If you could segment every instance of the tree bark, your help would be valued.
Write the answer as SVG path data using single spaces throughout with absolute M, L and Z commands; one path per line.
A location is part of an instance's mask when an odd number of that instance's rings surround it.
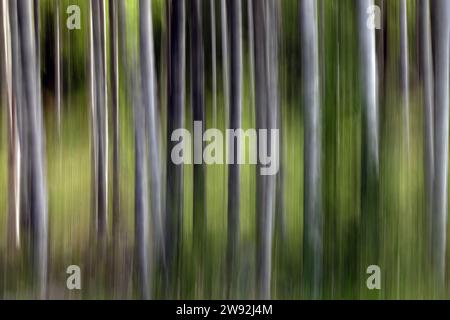
M 405 134 L 405 142 L 407 153 L 409 149 L 409 70 L 408 47 L 408 40 L 407 17 L 407 0 L 400 0 L 400 44 L 401 78 L 401 83 L 403 102 L 404 126 Z
M 139 83 L 136 72 L 132 72 L 133 90 L 134 123 L 135 131 L 135 236 L 138 276 L 139 284 L 138 284 L 140 295 L 142 299 L 151 299 L 151 287 L 149 255 L 149 242 L 150 238 L 149 229 L 150 227 L 148 197 L 149 192 L 148 187 L 148 175 L 146 153 L 145 124 L 145 114 L 144 105 L 141 100 L 139 91 L 137 87 Z
M 435 47 L 436 67 L 435 71 L 434 88 L 435 115 L 434 120 L 434 152 L 435 170 L 433 186 L 433 210 L 432 233 L 432 262 L 436 278 L 436 287 L 443 289 L 445 273 L 446 233 L 448 199 L 447 201 L 448 189 L 448 163 L 449 105 L 449 64 L 450 10 L 450 2 L 446 1 L 435 1 L 436 10 L 435 14 L 436 24 Z
M 201 4 L 200 0 L 190 0 L 191 32 L 191 44 L 190 46 L 191 52 L 190 56 L 191 60 L 191 104 L 193 112 L 194 130 L 197 130 L 195 122 L 200 121 L 201 125 L 199 134 L 203 135 L 206 126 L 205 109 L 204 70 L 204 56 L 203 33 Z M 193 193 L 193 227 L 194 247 L 200 255 L 199 258 L 200 267 L 202 262 L 202 253 L 205 249 L 206 231 L 206 169 L 202 158 L 197 159 L 196 154 L 203 156 L 204 142 L 198 143 L 194 142 L 194 162 Z
M 2 22 L 1 35 L 3 47 L 2 55 L 3 59 L 2 79 L 5 102 L 7 109 L 8 158 L 8 241 L 8 249 L 13 252 L 20 247 L 20 204 L 19 200 L 20 184 L 20 146 L 18 137 L 17 118 L 17 107 L 13 99 L 12 52 L 8 0 L 2 0 Z
M 157 79 L 154 58 L 154 53 L 153 32 L 151 4 L 149 0 L 141 0 L 140 5 L 140 25 L 141 79 L 142 97 L 147 125 L 146 125 L 148 141 L 148 154 L 150 173 L 151 198 L 152 228 L 153 257 L 164 257 L 165 253 L 164 246 L 161 203 L 162 201 L 161 162 L 159 152 L 160 139 L 159 135 L 157 99 Z
M 116 0 L 109 0 L 110 35 L 110 74 L 111 96 L 112 130 L 113 157 L 112 172 L 112 204 L 113 242 L 117 243 L 119 235 L 119 231 L 121 218 L 120 211 L 120 162 L 119 164 L 120 156 L 119 150 L 120 140 L 119 105 L 119 61 L 118 18 L 118 4 Z
M 428 237 L 430 252 L 432 251 L 431 244 L 432 207 L 434 167 L 434 157 L 433 134 L 434 130 L 433 121 L 434 99 L 433 86 L 433 62 L 431 38 L 430 5 L 429 0 L 420 0 L 420 5 L 419 9 L 420 15 L 420 47 L 421 67 L 423 75 L 424 119 L 424 144 L 425 148 L 424 152 L 425 160 L 425 166 L 424 170 L 425 174 L 425 188 L 426 204 L 428 220 Z
M 359 43 L 360 67 L 360 77 L 362 85 L 362 155 L 361 192 L 361 241 L 360 245 L 362 264 L 363 268 L 373 264 L 379 264 L 379 214 L 378 210 L 379 204 L 379 178 L 378 123 L 378 79 L 376 58 L 375 37 L 375 31 L 367 27 L 367 16 L 366 11 L 369 6 L 373 4 L 372 0 L 359 0 L 357 9 L 358 19 Z
M 56 105 L 56 109 L 57 123 L 58 133 L 60 136 L 61 124 L 61 47 L 60 24 L 60 0 L 56 0 L 55 15 L 55 65 L 56 75 L 55 79 Z
M 258 148 L 264 148 L 273 154 L 279 150 L 271 150 L 272 130 L 277 127 L 278 105 L 278 14 L 277 2 L 265 1 L 255 1 L 254 6 L 255 58 L 256 109 L 256 126 L 258 130 L 268 130 L 267 140 L 261 140 L 258 135 Z M 273 228 L 275 214 L 276 192 L 276 175 L 261 175 L 262 164 L 258 164 L 256 173 L 257 187 L 257 213 L 256 217 L 257 229 L 257 266 L 256 273 L 257 295 L 259 299 L 271 299 L 271 279 Z
M 107 228 L 107 208 L 108 164 L 108 137 L 107 115 L 106 64 L 105 31 L 105 13 L 104 0 L 99 1 L 91 0 L 92 8 L 93 42 L 94 74 L 94 83 L 93 81 L 95 96 L 94 113 L 95 131 L 93 134 L 95 153 L 95 174 L 96 174 L 94 190 L 96 200 L 94 206 L 94 211 L 96 219 L 96 229 L 98 244 L 102 247 L 105 245 Z
M 168 271 L 168 288 L 169 292 L 175 293 L 178 276 L 178 266 L 181 243 L 181 238 L 183 211 L 183 164 L 177 165 L 171 161 L 171 151 L 177 142 L 171 140 L 171 135 L 176 129 L 183 128 L 184 121 L 185 85 L 185 1 L 181 0 L 170 0 L 169 28 L 169 51 L 168 96 L 167 135 L 167 173 L 166 196 L 166 209 L 165 234 L 167 258 L 166 260 Z
M 212 72 L 212 100 L 213 128 L 217 128 L 217 69 L 216 34 L 216 20 L 215 15 L 216 17 L 215 0 L 210 0 L 210 9 L 211 31 L 211 50 Z
M 32 2 L 19 0 L 17 8 L 20 33 L 20 41 L 22 54 L 21 61 L 23 68 L 23 85 L 26 109 L 29 118 L 30 134 L 29 154 L 31 163 L 31 201 L 33 264 L 33 276 L 35 283 L 36 294 L 40 298 L 45 298 L 47 294 L 47 277 L 48 231 L 47 192 L 45 179 L 44 132 L 42 118 L 42 110 L 40 98 L 38 91 L 40 79 L 36 66 L 38 65 L 33 28 L 33 19 Z
M 230 97 L 229 92 L 229 59 L 228 36 L 227 9 L 226 0 L 221 0 L 221 11 L 220 9 L 221 17 L 221 34 L 222 68 L 222 76 L 223 88 L 224 110 L 225 128 L 228 128 L 229 114 L 229 106 L 230 102 L 229 101 Z
M 230 103 L 229 124 L 230 129 L 236 129 L 241 128 L 242 118 L 242 79 L 243 75 L 242 70 L 242 21 L 241 0 L 229 0 L 229 20 L 230 42 L 230 95 L 229 99 Z M 238 162 L 238 155 L 239 143 L 234 142 L 234 146 L 232 163 L 228 167 L 228 219 L 227 242 L 228 279 L 228 296 L 233 295 L 236 288 L 236 275 L 238 272 L 238 261 L 240 214 L 240 170 Z
M 303 0 L 301 4 L 302 63 L 303 69 L 303 81 L 304 85 L 303 92 L 305 98 L 304 105 L 304 268 L 305 286 L 310 292 L 312 298 L 319 298 L 321 294 L 323 254 L 321 192 L 321 134 L 320 113 L 321 105 L 319 88 L 320 84 L 319 71 L 317 4 L 314 0 Z

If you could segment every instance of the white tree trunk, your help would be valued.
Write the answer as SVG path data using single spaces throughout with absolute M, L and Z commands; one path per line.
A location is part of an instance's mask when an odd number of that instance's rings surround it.
M 436 69 L 434 74 L 435 96 L 434 139 L 435 167 L 433 194 L 432 248 L 433 248 L 432 260 L 436 277 L 436 284 L 440 287 L 444 285 L 445 269 L 446 237 L 447 214 L 448 204 L 448 155 L 449 113 L 449 67 L 450 5 L 450 1 L 435 1 L 436 10 L 435 14 L 436 24 L 435 62 Z
M 303 71 L 303 93 L 305 98 L 304 105 L 304 272 L 307 289 L 311 290 L 312 298 L 319 298 L 321 293 L 323 248 L 321 194 L 321 135 L 320 112 L 321 107 L 320 92 L 318 38 L 317 5 L 316 0 L 302 0 L 301 7 L 302 61 Z
M 37 69 L 38 62 L 36 58 L 35 35 L 33 27 L 33 16 L 32 3 L 29 1 L 24 1 L 18 0 L 17 10 L 20 23 L 20 40 L 22 54 L 23 78 L 23 93 L 26 101 L 25 105 L 29 120 L 30 129 L 29 159 L 31 163 L 31 197 L 32 201 L 31 212 L 33 218 L 32 222 L 33 240 L 33 263 L 34 277 L 37 293 L 40 298 L 45 298 L 47 293 L 48 229 L 47 193 L 45 167 L 45 144 L 44 131 L 42 119 L 42 110 L 40 98 L 38 91 L 40 79 Z
M 407 17 L 407 0 L 401 0 L 400 5 L 400 46 L 401 76 L 402 86 L 401 84 L 403 98 L 404 130 L 405 131 L 404 136 L 406 147 L 407 152 L 409 153 L 409 71 L 408 48 L 408 40 Z
M 424 119 L 425 168 L 425 190 L 427 211 L 427 215 L 429 218 L 428 233 L 430 244 L 431 244 L 432 207 L 434 166 L 434 157 L 433 134 L 434 130 L 433 121 L 434 106 L 433 79 L 433 62 L 431 38 L 430 7 L 429 0 L 421 0 L 419 9 L 420 15 L 420 37 L 421 41 L 420 45 L 421 55 L 421 67 L 423 75 Z

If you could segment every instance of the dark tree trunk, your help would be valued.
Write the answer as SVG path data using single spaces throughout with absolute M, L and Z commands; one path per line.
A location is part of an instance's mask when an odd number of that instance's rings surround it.
M 256 126 L 258 130 L 268 130 L 267 140 L 258 141 L 258 148 L 263 147 L 272 154 L 279 150 L 271 150 L 272 146 L 271 130 L 277 128 L 278 102 L 278 16 L 277 3 L 268 1 L 255 1 L 254 7 L 255 56 L 256 100 Z M 257 213 L 256 217 L 257 229 L 257 266 L 256 270 L 257 298 L 262 299 L 271 299 L 271 279 L 273 228 L 275 211 L 276 189 L 276 175 L 262 175 L 261 170 L 262 164 L 257 164 Z
M 168 288 L 169 292 L 175 293 L 176 287 L 178 280 L 178 267 L 180 250 L 183 212 L 183 164 L 177 165 L 171 160 L 171 151 L 177 142 L 171 140 L 171 135 L 176 129 L 183 128 L 184 119 L 185 85 L 185 1 L 181 0 L 170 0 L 169 28 L 168 97 L 167 132 L 167 168 L 166 201 L 166 211 L 165 234 L 167 258 L 166 260 L 167 264 L 169 278 Z
M 226 0 L 221 0 L 221 6 L 220 10 L 221 16 L 221 35 L 222 69 L 222 76 L 223 88 L 224 110 L 224 116 L 225 128 L 228 128 L 229 114 L 229 79 L 229 59 L 228 36 L 227 9 Z
M 215 128 L 217 127 L 217 64 L 216 41 L 216 17 L 215 0 L 210 0 L 210 9 L 211 31 L 211 52 L 212 74 L 212 105 L 213 123 L 212 127 Z
M 56 0 L 55 15 L 55 66 L 56 74 L 55 81 L 56 103 L 56 113 L 57 121 L 58 135 L 60 135 L 61 125 L 61 62 L 62 64 L 61 57 L 61 42 L 60 29 L 61 31 L 60 22 L 60 0 Z
M 102 247 L 106 244 L 107 221 L 107 174 L 108 170 L 107 166 L 108 152 L 107 143 L 108 145 L 107 132 L 108 132 L 107 121 L 106 58 L 105 39 L 105 13 L 104 0 L 96 1 L 92 0 L 93 47 L 94 71 L 93 75 L 94 79 L 93 83 L 95 96 L 94 111 L 94 117 L 93 122 L 95 123 L 93 135 L 95 152 L 94 156 L 95 162 L 95 166 L 94 171 L 96 175 L 94 189 L 95 198 L 94 209 L 96 220 L 96 229 L 98 244 Z
M 190 47 L 191 51 L 191 104 L 193 112 L 194 130 L 203 136 L 206 124 L 205 114 L 204 65 L 204 57 L 203 34 L 201 0 L 190 0 L 191 34 L 191 43 Z M 204 142 L 198 143 L 194 142 L 194 149 L 193 206 L 193 226 L 194 248 L 199 255 L 198 257 L 201 268 L 203 256 L 201 255 L 205 248 L 206 232 L 206 169 L 202 158 L 197 159 L 196 154 L 203 155 Z M 197 122 L 201 121 L 201 127 Z
M 230 100 L 229 125 L 230 129 L 237 129 L 241 128 L 242 116 L 242 79 L 243 75 L 242 70 L 242 19 L 241 0 L 229 0 L 229 15 L 230 49 Z M 237 282 L 236 276 L 238 272 L 238 261 L 240 214 L 240 170 L 238 162 L 238 152 L 239 144 L 235 141 L 234 145 L 234 150 L 230 151 L 234 155 L 233 164 L 229 164 L 228 177 L 228 219 L 227 242 L 228 282 L 228 297 L 233 295 L 236 288 Z

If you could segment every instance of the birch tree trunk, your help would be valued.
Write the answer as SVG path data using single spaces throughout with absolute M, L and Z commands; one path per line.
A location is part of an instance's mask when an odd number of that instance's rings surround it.
M 322 278 L 323 249 L 322 236 L 321 179 L 321 131 L 320 116 L 319 67 L 318 38 L 317 3 L 313 0 L 302 0 L 301 7 L 302 61 L 303 71 L 304 95 L 305 99 L 304 104 L 304 273 L 306 289 L 310 291 L 312 298 L 319 298 L 321 294 Z
M 8 237 L 8 248 L 12 251 L 20 247 L 20 204 L 19 200 L 20 184 L 20 146 L 18 137 L 17 118 L 17 112 L 16 105 L 13 100 L 12 76 L 12 56 L 9 11 L 8 0 L 2 0 L 1 6 L 2 20 L 1 37 L 3 52 L 2 51 L 3 63 L 2 76 L 3 90 L 7 112 L 8 156 Z
M 434 99 L 433 70 L 433 62 L 431 38 L 430 7 L 429 0 L 420 0 L 420 5 L 419 9 L 420 15 L 420 45 L 421 67 L 423 75 L 424 119 L 424 124 L 425 166 L 424 170 L 425 174 L 425 191 L 428 221 L 429 223 L 428 227 L 429 247 L 431 253 L 431 238 L 432 208 L 434 165 L 434 156 L 433 135 L 434 129 L 433 122 Z
M 151 218 L 152 229 L 153 257 L 164 257 L 165 253 L 164 246 L 161 203 L 162 201 L 161 162 L 159 153 L 160 147 L 159 127 L 157 101 L 157 79 L 154 58 L 154 49 L 152 20 L 151 1 L 147 0 L 140 0 L 140 49 L 142 101 L 147 123 L 146 128 L 147 136 L 148 154 L 151 194 L 151 208 L 152 220 Z
M 277 125 L 278 104 L 278 18 L 277 2 L 263 0 L 254 2 L 255 57 L 256 99 L 256 125 L 258 130 L 268 130 L 267 141 L 258 136 L 258 148 L 264 148 L 273 154 L 279 150 L 271 150 L 272 146 L 271 129 L 275 129 Z M 257 214 L 256 218 L 257 228 L 257 250 L 256 254 L 257 260 L 256 280 L 257 284 L 257 295 L 259 299 L 270 299 L 271 287 L 271 279 L 273 227 L 275 211 L 276 189 L 276 175 L 261 175 L 262 164 L 257 164 Z
M 168 288 L 169 292 L 175 293 L 175 286 L 178 280 L 178 266 L 181 241 L 183 209 L 183 164 L 177 165 L 171 161 L 171 151 L 177 143 L 176 141 L 171 141 L 171 135 L 176 129 L 183 128 L 184 121 L 185 87 L 185 1 L 181 0 L 170 0 L 169 29 L 169 51 L 168 96 L 167 133 L 167 168 L 165 234 L 167 258 L 166 261 L 168 270 L 169 278 Z
M 48 243 L 47 191 L 45 178 L 44 133 L 42 118 L 42 110 L 40 98 L 38 91 L 40 79 L 36 67 L 38 64 L 34 39 L 32 2 L 28 1 L 23 1 L 19 0 L 17 8 L 20 33 L 20 42 L 22 54 L 23 78 L 23 87 L 30 128 L 30 148 L 29 153 L 31 164 L 31 214 L 32 220 L 33 276 L 35 283 L 36 294 L 40 298 L 45 298 L 47 293 L 47 265 Z
M 375 35 L 375 31 L 367 26 L 367 16 L 366 12 L 368 7 L 374 3 L 370 0 L 359 0 L 357 9 L 359 38 L 360 70 L 362 93 L 362 162 L 361 185 L 361 250 L 362 268 L 367 268 L 367 266 L 374 264 L 378 265 L 379 253 L 379 215 L 378 211 L 379 185 L 379 178 L 378 123 L 378 80 L 376 60 Z
M 98 198 L 99 197 L 98 190 L 98 142 L 99 138 L 97 133 L 98 131 L 98 124 L 97 99 L 96 66 L 96 52 L 94 36 L 96 33 L 96 22 L 94 22 L 94 8 L 98 5 L 92 0 L 90 1 L 89 20 L 89 74 L 91 117 L 91 158 L 91 204 L 93 215 L 92 232 L 97 235 Z
M 104 0 L 99 1 L 91 0 L 92 8 L 93 42 L 94 75 L 95 110 L 94 114 L 95 130 L 93 139 L 96 140 L 93 144 L 96 149 L 94 157 L 96 162 L 94 171 L 96 175 L 94 190 L 96 200 L 94 210 L 96 218 L 96 226 L 97 238 L 101 247 L 105 244 L 107 227 L 107 190 L 108 182 L 107 178 L 108 166 L 108 151 L 107 144 L 108 146 L 107 106 L 107 91 L 106 72 L 105 21 L 105 13 Z
M 17 0 L 9 1 L 9 9 L 11 33 L 11 40 L 12 80 L 12 102 L 15 107 L 18 133 L 19 150 L 18 173 L 18 208 L 21 211 L 16 211 L 16 241 L 22 246 L 23 241 L 27 245 L 25 236 L 29 230 L 30 216 L 30 206 L 29 202 L 30 194 L 30 185 L 29 181 L 30 177 L 30 161 L 28 161 L 29 137 L 26 130 L 29 127 L 28 112 L 25 105 L 26 101 L 23 93 L 23 89 L 22 60 L 22 54 L 20 40 L 20 34 L 17 7 Z M 20 161 L 21 158 L 25 161 Z
M 279 132 L 279 142 L 278 146 L 279 160 L 279 170 L 276 176 L 276 193 L 275 222 L 275 228 L 278 234 L 278 238 L 281 244 L 286 240 L 286 222 L 285 203 L 284 196 L 285 192 L 284 181 L 284 145 L 282 119 L 282 112 L 280 100 L 278 67 L 279 65 L 279 57 L 278 48 L 282 32 L 281 27 L 281 15 L 280 2 L 275 1 L 273 5 L 273 22 L 272 51 L 272 62 L 268 65 L 271 65 L 273 70 L 270 74 L 273 74 L 272 78 L 275 83 L 270 86 L 274 103 L 272 110 L 275 112 L 274 117 L 275 125 Z
M 434 125 L 434 159 L 435 163 L 434 167 L 435 171 L 433 185 L 433 209 L 432 232 L 432 263 L 434 268 L 436 279 L 436 284 L 438 288 L 442 289 L 444 284 L 445 272 L 446 232 L 448 200 L 448 164 L 449 104 L 449 70 L 450 2 L 446 1 L 435 1 L 436 10 L 435 14 L 436 32 L 435 54 L 436 60 L 435 64 L 434 95 L 435 110 Z
M 116 0 L 109 0 L 110 35 L 110 68 L 111 102 L 113 142 L 112 187 L 112 196 L 113 238 L 113 242 L 117 242 L 119 234 L 120 210 L 120 176 L 119 171 L 120 167 L 119 160 L 119 139 L 120 135 L 119 116 L 119 64 L 118 57 L 119 53 L 118 34 L 118 4 Z
M 407 0 L 400 0 L 400 50 L 401 72 L 401 78 L 402 84 L 401 84 L 403 100 L 403 105 L 404 123 L 405 137 L 404 137 L 406 146 L 407 154 L 409 153 L 409 71 L 408 48 L 408 40 L 407 17 Z
M 133 92 L 134 123 L 135 131 L 135 236 L 138 276 L 138 284 L 140 295 L 142 299 L 151 299 L 151 274 L 149 259 L 149 242 L 150 238 L 149 229 L 150 227 L 148 197 L 149 192 L 148 187 L 148 177 L 146 153 L 145 124 L 145 114 L 144 105 L 141 100 L 138 88 L 139 83 L 137 72 L 132 72 L 131 77 L 133 84 L 132 88 Z

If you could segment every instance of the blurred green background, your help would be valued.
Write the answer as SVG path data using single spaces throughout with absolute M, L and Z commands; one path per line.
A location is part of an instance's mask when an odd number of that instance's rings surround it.
M 386 23 L 376 33 L 377 51 L 383 42 L 384 65 L 379 64 L 379 98 L 380 159 L 379 194 L 381 290 L 369 290 L 365 287 L 367 266 L 361 263 L 358 242 L 361 212 L 361 88 L 359 77 L 356 0 L 318 0 L 319 24 L 319 42 L 322 112 L 321 117 L 324 230 L 323 299 L 416 299 L 448 297 L 433 290 L 429 254 L 427 247 L 427 217 L 424 186 L 424 147 L 422 87 L 419 77 L 417 1 L 408 1 L 408 27 L 410 72 L 409 152 L 405 152 L 400 83 L 399 1 L 374 1 L 384 6 Z M 120 203 L 125 229 L 120 242 L 122 280 L 117 287 L 112 279 L 115 262 L 110 243 L 105 257 L 97 256 L 92 248 L 90 109 L 88 71 L 89 36 L 88 32 L 89 2 L 85 0 L 61 0 L 62 23 L 68 17 L 64 10 L 70 3 L 81 7 L 82 30 L 72 30 L 62 27 L 62 69 L 63 89 L 61 130 L 58 134 L 55 110 L 54 76 L 54 0 L 41 0 L 40 5 L 41 24 L 43 103 L 45 122 L 49 223 L 49 297 L 81 299 L 136 298 L 134 255 L 134 145 L 133 110 L 126 93 L 126 81 L 120 69 Z M 284 175 L 285 229 L 275 228 L 273 252 L 272 297 L 276 299 L 301 299 L 307 296 L 302 284 L 303 252 L 303 106 L 298 0 L 281 0 L 279 55 L 280 106 L 282 115 L 282 168 Z M 227 169 L 225 165 L 207 165 L 207 238 L 203 262 L 193 257 L 192 199 L 193 165 L 184 165 L 184 207 L 181 267 L 179 273 L 180 285 L 177 298 L 225 298 L 225 258 L 227 235 L 226 181 Z M 26 246 L 13 263 L 6 261 L 7 194 L 7 151 L 6 108 L 1 108 L 0 163 L 0 212 L 0 298 L 31 298 L 30 280 L 30 265 Z M 255 294 L 256 166 L 244 164 L 241 168 L 241 201 L 238 291 L 235 298 L 253 298 Z M 164 42 L 167 37 L 165 0 L 153 0 L 152 5 L 162 142 L 165 151 L 167 90 L 164 51 Z M 254 105 L 251 98 L 246 4 L 243 0 L 244 73 L 243 92 L 243 129 L 255 127 Z M 205 49 L 205 79 L 207 128 L 212 127 L 211 37 L 208 1 L 202 1 Z M 138 50 L 138 0 L 126 0 L 127 48 L 130 57 Z M 218 129 L 224 130 L 224 118 L 219 6 L 216 1 L 218 69 L 217 79 Z M 82 290 L 66 290 L 66 267 L 73 264 L 80 265 L 82 272 Z M 190 70 L 187 62 L 186 79 L 186 128 L 192 132 L 192 113 L 189 103 Z M 162 276 L 156 276 L 156 298 L 163 297 L 159 289 Z M 200 282 L 197 275 L 200 264 L 203 275 Z M 113 161 L 111 148 L 108 161 Z M 109 211 L 113 207 L 109 196 Z

